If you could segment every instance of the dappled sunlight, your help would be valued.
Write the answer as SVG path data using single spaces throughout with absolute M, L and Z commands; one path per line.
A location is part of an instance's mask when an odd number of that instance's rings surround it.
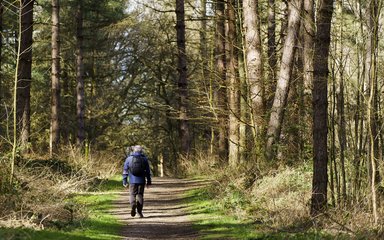
M 189 213 L 187 210 L 187 205 L 189 196 L 185 195 L 186 191 L 200 187 L 204 185 L 204 181 L 198 181 L 167 178 L 153 178 L 153 184 L 147 189 L 145 189 L 144 198 L 144 210 L 143 208 L 144 219 L 130 217 L 129 193 L 125 191 L 120 193 L 119 201 L 114 202 L 114 207 L 112 214 L 116 216 L 127 225 L 122 230 L 122 234 L 128 238 L 163 239 L 196 239 L 200 234 L 195 230 L 189 217 Z

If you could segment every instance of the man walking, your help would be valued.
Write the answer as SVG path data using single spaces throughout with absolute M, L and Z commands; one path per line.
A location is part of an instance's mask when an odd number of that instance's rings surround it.
M 143 148 L 138 145 L 133 147 L 133 151 L 126 159 L 124 164 L 123 177 L 123 186 L 126 187 L 128 186 L 127 177 L 129 176 L 130 205 L 131 207 L 131 215 L 133 218 L 136 214 L 136 209 L 141 219 L 144 217 L 142 212 L 143 208 L 144 200 L 144 191 L 145 185 L 149 186 L 151 183 L 150 169 L 147 157 L 143 154 Z

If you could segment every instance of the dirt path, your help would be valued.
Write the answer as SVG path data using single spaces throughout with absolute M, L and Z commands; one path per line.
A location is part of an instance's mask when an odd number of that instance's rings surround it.
M 153 184 L 150 188 L 146 188 L 144 196 L 145 201 L 143 210 L 144 218 L 130 217 L 129 196 L 128 192 L 121 192 L 119 198 L 116 202 L 113 212 L 125 225 L 121 234 L 124 239 L 198 239 L 199 233 L 192 227 L 192 223 L 189 218 L 185 210 L 186 206 L 184 202 L 185 198 L 182 194 L 187 190 L 203 186 L 205 184 L 200 181 L 191 181 L 168 178 L 153 178 Z

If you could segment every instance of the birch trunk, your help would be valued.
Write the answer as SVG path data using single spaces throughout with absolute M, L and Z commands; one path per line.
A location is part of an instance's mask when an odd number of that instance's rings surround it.
M 304 85 L 305 89 L 304 90 L 306 95 L 310 95 L 313 83 L 313 60 L 314 38 L 315 34 L 314 9 L 314 0 L 304 0 L 304 18 L 303 27 L 304 25 L 303 31 L 304 47 L 303 56 L 304 66 L 303 64 L 304 72 Z
M 243 0 L 244 21 L 245 55 L 245 65 L 247 81 L 249 86 L 252 114 L 252 124 L 258 134 L 262 128 L 264 113 L 264 108 L 263 104 L 264 100 L 263 68 L 262 57 L 262 50 L 260 28 L 260 19 L 258 9 L 258 0 Z M 257 139 L 254 140 L 256 144 Z
M 285 39 L 282 56 L 279 77 L 277 83 L 276 91 L 271 111 L 267 133 L 266 156 L 267 159 L 272 160 L 275 156 L 277 145 L 280 136 L 281 128 L 283 122 L 284 110 L 286 106 L 291 76 L 294 60 L 295 48 L 299 31 L 300 21 L 300 17 L 302 6 L 302 0 L 291 0 L 289 3 L 289 14 L 287 35 Z
M 59 11 L 60 9 L 59 0 L 52 0 L 52 59 L 51 80 L 52 84 L 51 95 L 52 99 L 51 108 L 51 134 L 50 153 L 51 157 L 53 153 L 57 153 L 60 137 L 60 124 L 59 120 L 60 110 L 60 57 L 60 25 Z

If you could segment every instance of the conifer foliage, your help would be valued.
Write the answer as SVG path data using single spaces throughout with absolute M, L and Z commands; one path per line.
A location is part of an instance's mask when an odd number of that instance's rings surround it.
M 310 212 L 315 217 L 332 207 L 341 207 L 364 202 L 364 208 L 371 210 L 374 223 L 379 223 L 383 182 L 383 99 L 380 94 L 383 87 L 383 72 L 379 66 L 382 60 L 381 1 L 307 0 L 214 0 L 139 1 L 129 0 L 19 0 L 21 1 L 0 1 L 0 173 L 0 177 L 12 184 L 14 169 L 22 159 L 28 159 L 34 154 L 54 160 L 74 147 L 87 156 L 95 151 L 124 152 L 126 146 L 140 144 L 145 145 L 155 169 L 161 161 L 167 174 L 180 174 L 183 162 L 196 163 L 197 156 L 209 159 L 211 168 L 245 169 L 252 172 L 253 181 L 258 180 L 256 175 L 278 170 L 280 166 L 297 166 L 310 164 L 313 175 Z

